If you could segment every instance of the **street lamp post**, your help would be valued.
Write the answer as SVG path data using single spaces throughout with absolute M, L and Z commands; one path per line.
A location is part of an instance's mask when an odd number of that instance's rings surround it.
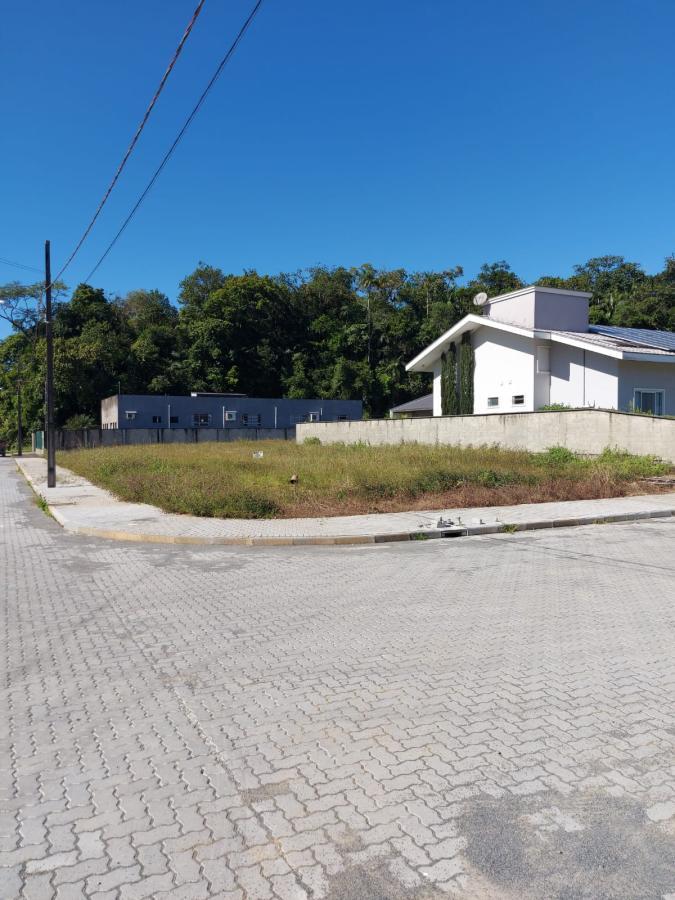
M 52 304 L 51 288 L 50 247 L 50 240 L 45 240 L 45 299 L 46 305 L 45 309 L 46 353 L 46 426 L 47 450 L 47 487 L 51 488 L 56 486 L 55 457 L 54 408 L 53 357 Z

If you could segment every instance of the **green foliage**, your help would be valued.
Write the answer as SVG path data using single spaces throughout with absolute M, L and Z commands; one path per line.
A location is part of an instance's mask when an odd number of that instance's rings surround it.
M 551 403 L 539 407 L 538 411 L 561 411 L 573 409 L 573 406 L 563 403 Z
M 65 423 L 63 427 L 68 430 L 73 430 L 93 428 L 97 427 L 97 420 L 92 416 L 86 413 L 72 415 Z
M 121 391 L 128 393 L 186 393 L 191 390 L 236 391 L 267 396 L 362 398 L 366 417 L 385 416 L 391 407 L 429 392 L 429 376 L 405 372 L 405 363 L 474 308 L 471 297 L 483 290 L 492 296 L 523 286 L 521 280 L 504 260 L 482 266 L 476 277 L 461 285 L 461 266 L 430 273 L 378 269 L 367 263 L 355 268 L 318 266 L 302 273 L 267 276 L 251 271 L 236 276 L 202 263 L 180 283 L 177 308 L 157 290 L 135 290 L 120 298 L 111 298 L 92 285 L 79 285 L 66 303 L 62 284 L 58 286 L 55 307 L 56 424 L 59 428 L 79 414 L 98 422 L 101 398 Z M 624 326 L 675 330 L 675 257 L 668 258 L 662 271 L 650 276 L 636 263 L 619 256 L 603 256 L 575 267 L 571 277 L 543 276 L 537 283 L 593 292 L 591 320 Z M 20 391 L 26 434 L 41 427 L 44 419 L 45 340 L 42 307 L 42 283 L 0 285 L 0 316 L 13 324 L 14 333 L 0 342 L 0 436 L 11 442 L 16 438 L 17 400 Z M 472 350 L 463 343 L 444 365 L 443 413 L 472 413 Z M 459 392 L 448 389 L 458 383 Z
M 474 353 L 467 335 L 467 339 L 463 339 L 460 348 L 460 386 L 459 411 L 461 415 L 468 415 L 473 414 L 474 400 L 473 382 L 474 368 Z
M 51 518 L 53 518 L 51 511 L 47 502 L 42 495 L 35 493 L 34 497 L 34 501 L 37 507 L 46 515 Z
M 443 415 L 457 415 L 459 412 L 459 403 L 457 377 L 457 358 L 456 345 L 452 343 L 447 352 L 442 357 L 441 384 L 441 391 L 442 411 Z
M 549 466 L 560 466 L 567 465 L 578 459 L 578 455 L 564 446 L 559 445 L 548 448 L 544 453 L 537 454 L 543 463 Z

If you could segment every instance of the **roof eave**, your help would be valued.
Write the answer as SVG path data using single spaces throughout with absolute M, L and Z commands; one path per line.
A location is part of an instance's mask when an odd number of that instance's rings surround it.
M 472 331 L 479 327 L 490 327 L 499 330 L 528 337 L 533 337 L 535 333 L 531 330 L 493 320 L 487 317 L 469 314 L 461 320 L 425 349 L 406 365 L 406 371 L 421 372 L 433 372 L 433 366 L 450 344 L 465 332 Z

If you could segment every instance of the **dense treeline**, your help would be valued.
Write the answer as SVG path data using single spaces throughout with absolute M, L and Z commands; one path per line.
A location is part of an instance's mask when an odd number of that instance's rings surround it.
M 404 363 L 469 311 L 476 292 L 484 290 L 492 296 L 523 285 L 505 261 L 484 265 L 476 277 L 461 285 L 462 268 L 438 272 L 384 271 L 367 264 L 355 269 L 318 267 L 295 275 L 227 274 L 203 263 L 181 282 L 177 308 L 158 290 L 135 290 L 123 297 L 107 297 L 102 290 L 81 283 L 67 301 L 61 298 L 55 313 L 56 413 L 59 427 L 98 423 L 101 398 L 117 392 L 184 393 L 191 390 L 240 391 L 259 396 L 362 398 L 369 415 L 382 415 L 391 406 L 430 390 L 427 377 L 405 374 Z M 667 258 L 664 269 L 654 276 L 619 256 L 595 258 L 575 268 L 571 277 L 542 276 L 536 283 L 594 292 L 590 318 L 595 322 L 675 331 L 675 257 Z M 40 285 L 12 284 L 0 288 L 0 314 L 12 321 L 15 331 L 0 344 L 0 435 L 13 440 L 16 433 L 18 387 L 21 393 L 26 429 L 40 428 L 43 418 L 44 368 L 44 328 L 39 316 Z

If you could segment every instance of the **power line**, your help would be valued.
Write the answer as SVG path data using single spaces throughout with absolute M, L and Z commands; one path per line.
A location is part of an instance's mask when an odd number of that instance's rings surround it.
M 0 263 L 9 266 L 15 267 L 20 269 L 38 272 L 42 275 L 42 270 L 36 267 L 24 264 L 1 257 L 0 258 Z
M 161 173 L 182 138 L 198 112 L 210 91 L 237 48 L 262 5 L 263 0 L 257 0 L 234 40 L 220 62 L 213 75 L 187 119 L 145 188 L 138 198 L 124 222 L 98 261 L 84 281 L 88 282 L 108 255 L 130 222 Z
M 203 7 L 205 0 L 200 0 L 158 86 L 114 175 L 91 220 L 71 254 L 62 267 L 52 283 L 56 282 L 68 267 L 76 255 L 91 231 L 107 200 L 115 186 L 143 130 L 177 60 Z

